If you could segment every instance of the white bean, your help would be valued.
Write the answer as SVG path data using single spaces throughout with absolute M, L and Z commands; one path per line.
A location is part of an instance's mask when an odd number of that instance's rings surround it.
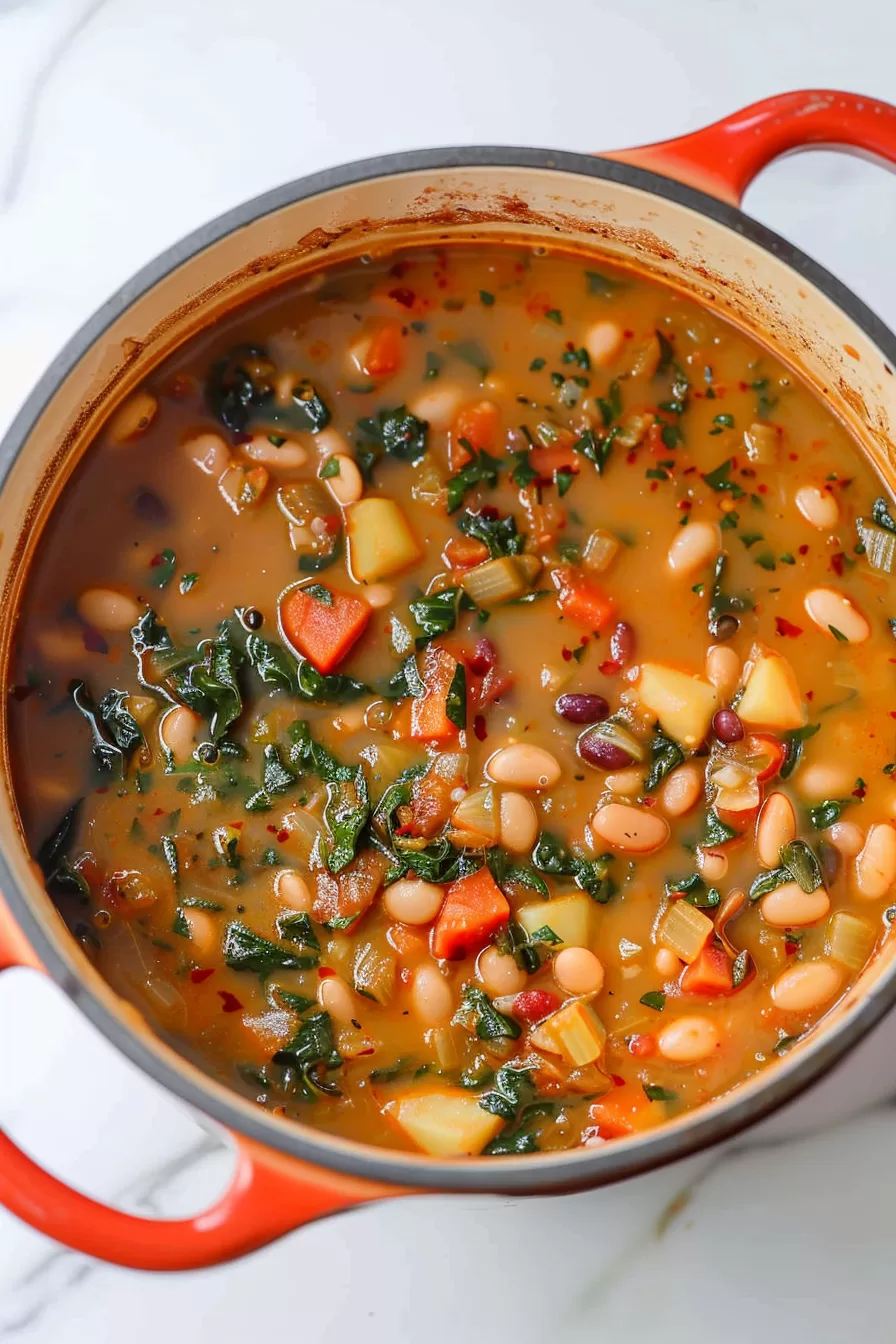
M 727 645 L 715 645 L 708 650 L 706 658 L 706 678 L 716 689 L 721 700 L 729 701 L 739 683 L 741 674 L 741 661 L 734 649 Z
M 183 449 L 190 461 L 206 475 L 217 479 L 230 465 L 230 451 L 228 445 L 220 435 L 211 432 L 192 437 L 183 443 Z
M 363 479 L 357 464 L 352 458 L 342 454 L 335 454 L 328 458 L 323 470 L 332 471 L 331 463 L 338 463 L 338 471 L 322 478 L 335 501 L 344 507 L 356 502 L 361 499 L 364 489 Z
M 92 588 L 84 591 L 77 600 L 77 612 L 85 622 L 96 629 L 111 632 L 121 632 L 129 630 L 140 618 L 143 608 L 130 596 L 113 589 L 101 588 Z
M 530 851 L 537 838 L 539 826 L 538 815 L 530 799 L 523 794 L 509 790 L 501 795 L 499 806 L 501 844 L 512 853 L 522 853 Z
M 660 848 L 669 837 L 670 829 L 667 821 L 662 816 L 626 804 L 610 803 L 598 809 L 592 817 L 591 826 L 596 836 L 603 842 L 620 851 L 630 853 L 647 853 Z
M 487 947 L 480 953 L 476 968 L 478 977 L 489 994 L 494 997 L 499 997 L 518 993 L 524 988 L 527 980 L 526 972 L 518 966 L 513 956 L 499 952 L 495 947 Z
M 796 492 L 795 499 L 796 506 L 806 521 L 819 530 L 830 531 L 837 525 L 840 515 L 838 502 L 830 490 L 822 490 L 815 486 L 808 485 L 802 487 Z
M 804 600 L 805 610 L 815 624 L 832 638 L 838 638 L 837 631 L 845 642 L 859 643 L 869 639 L 871 629 L 866 617 L 846 595 L 832 588 L 820 587 L 808 591 Z
M 796 819 L 793 807 L 788 797 L 781 792 L 777 791 L 770 794 L 763 805 L 758 821 L 756 835 L 756 849 L 760 862 L 767 868 L 775 868 L 780 862 L 780 851 L 783 845 L 790 843 L 796 836 Z
M 854 786 L 855 774 L 847 765 L 834 762 L 820 762 L 801 767 L 795 774 L 795 781 L 798 792 L 805 800 L 818 801 L 836 798 L 848 794 Z
M 574 947 L 567 947 L 558 952 L 553 961 L 552 970 L 556 981 L 561 990 L 567 994 L 576 995 L 599 994 L 604 984 L 604 967 L 596 955 L 586 948 Z
M 546 750 L 529 743 L 516 743 L 496 751 L 486 764 L 486 774 L 494 782 L 529 790 L 538 790 L 552 787 L 560 780 L 561 768 L 556 758 Z
M 829 961 L 818 959 L 800 963 L 785 970 L 775 981 L 770 991 L 775 1006 L 783 1011 L 804 1013 L 820 1007 L 831 1000 L 840 988 L 842 978 L 840 970 Z
M 831 842 L 838 851 L 845 857 L 853 857 L 859 853 L 865 843 L 865 833 L 861 826 L 852 821 L 839 821 L 829 828 L 828 834 Z
M 704 772 L 700 763 L 691 761 L 677 767 L 665 778 L 660 789 L 659 800 L 667 815 L 673 817 L 683 816 L 693 808 L 701 796 L 704 786 Z
M 830 909 L 830 897 L 822 886 L 808 894 L 795 882 L 787 882 L 776 888 L 761 899 L 760 907 L 763 918 L 771 926 L 781 928 L 802 927 L 814 924 L 826 917 Z
M 706 521 L 695 521 L 678 530 L 669 548 L 667 562 L 674 574 L 687 578 L 714 560 L 721 548 L 721 533 L 717 524 Z
M 307 462 L 308 454 L 305 448 L 295 440 L 287 439 L 278 446 L 273 440 L 282 437 L 278 435 L 267 436 L 260 433 L 241 446 L 242 454 L 263 465 L 287 469 L 299 468 Z
M 424 1026 L 431 1027 L 444 1023 L 452 1016 L 455 1005 L 455 998 L 451 986 L 434 963 L 423 963 L 416 968 L 411 986 L 411 1002 L 414 1013 Z
M 881 822 L 869 827 L 864 846 L 856 859 L 856 880 L 858 892 L 864 899 L 877 900 L 888 895 L 896 882 L 896 828 L 890 822 Z
M 678 956 L 669 948 L 661 947 L 655 952 L 654 963 L 658 973 L 668 980 L 677 976 L 681 968 L 681 962 Z
M 196 733 L 202 722 L 200 716 L 185 706 L 176 706 L 165 713 L 159 722 L 159 732 L 162 743 L 172 757 L 174 764 L 178 765 L 187 763 L 192 757 Z
M 109 420 L 107 430 L 110 441 L 117 446 L 133 440 L 145 432 L 155 417 L 158 408 L 156 398 L 143 389 L 134 394 L 117 409 Z
M 603 368 L 613 363 L 620 352 L 624 341 L 624 333 L 619 324 L 611 321 L 598 321 L 585 332 L 583 344 L 593 362 Z
M 274 886 L 276 896 L 281 903 L 291 909 L 296 911 L 310 913 L 313 905 L 313 894 L 307 881 L 297 871 L 289 869 L 283 869 L 276 876 Z
M 363 587 L 363 597 L 372 608 L 378 610 L 390 607 L 394 601 L 395 595 L 394 587 L 385 583 L 372 583 Z
M 344 979 L 337 975 L 331 975 L 318 982 L 317 995 L 319 1006 L 337 1022 L 343 1025 L 350 1025 L 353 1019 L 357 1020 L 360 1007 L 357 997 Z
M 677 1063 L 695 1063 L 712 1055 L 721 1043 L 718 1029 L 711 1019 L 698 1015 L 682 1016 L 660 1029 L 657 1038 L 658 1048 L 665 1059 Z
M 209 957 L 220 952 L 222 934 L 222 926 L 219 919 L 212 913 L 199 909 L 187 907 L 183 910 L 184 917 L 189 928 L 194 951 L 201 957 Z
M 634 766 L 605 775 L 604 786 L 610 792 L 624 796 L 637 796 L 640 792 L 645 779 L 645 771 L 641 768 Z
M 724 851 L 715 849 L 698 847 L 696 854 L 697 866 L 702 876 L 711 885 L 721 882 L 727 874 L 729 862 L 728 858 Z
M 399 879 L 383 890 L 383 903 L 389 917 L 396 921 L 411 925 L 421 925 L 430 923 L 436 917 L 444 899 L 444 891 L 440 886 L 415 877 Z
M 466 399 L 467 394 L 461 386 L 447 381 L 443 382 L 440 377 L 437 384 L 420 392 L 408 404 L 409 411 L 417 418 L 427 422 L 435 431 L 444 431 L 450 428 L 460 407 Z
M 311 443 L 317 450 L 322 461 L 335 454 L 351 455 L 351 447 L 346 437 L 331 425 L 308 437 Z

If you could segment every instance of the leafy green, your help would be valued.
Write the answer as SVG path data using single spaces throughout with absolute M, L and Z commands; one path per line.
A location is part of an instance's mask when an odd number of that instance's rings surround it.
M 809 809 L 809 816 L 814 829 L 824 830 L 834 825 L 840 818 L 844 809 L 856 801 L 852 798 L 836 799 L 828 799 Z
M 738 835 L 737 831 L 722 820 L 714 809 L 708 809 L 706 817 L 704 831 L 700 841 L 701 846 L 712 847 L 722 844 Z
M 503 1119 L 506 1123 L 515 1123 L 522 1108 L 533 1102 L 537 1092 L 531 1078 L 531 1070 L 528 1066 L 516 1067 L 511 1064 L 504 1064 L 499 1068 L 489 1091 L 479 1098 L 479 1106 L 484 1110 Z
M 597 903 L 604 904 L 611 900 L 616 891 L 616 884 L 608 872 L 614 857 L 609 853 L 592 860 L 574 854 L 558 836 L 548 832 L 542 832 L 535 844 L 531 856 L 533 865 L 541 872 L 556 876 L 568 876 Z
M 715 888 L 708 886 L 700 874 L 695 873 L 680 879 L 667 879 L 664 888 L 666 896 L 680 898 L 699 909 L 708 909 L 718 907 L 721 901 L 720 892 Z
M 660 991 L 649 991 L 640 997 L 639 1002 L 643 1005 L 659 1012 L 665 1008 L 666 996 L 664 992 Z
M 159 589 L 165 588 L 173 578 L 177 562 L 176 554 L 171 548 L 164 548 L 151 562 L 150 572 L 148 582 L 153 586 Z
M 730 472 L 734 466 L 734 458 L 729 458 L 708 473 L 703 474 L 702 480 L 714 491 L 721 493 L 729 493 L 733 499 L 741 498 L 746 493 L 738 484 L 730 479 Z
M 366 779 L 362 767 L 358 766 L 351 780 L 341 779 L 327 783 L 327 799 L 323 815 L 329 834 L 331 845 L 327 858 L 327 865 L 331 873 L 338 874 L 355 858 L 359 841 L 371 814 L 371 808 Z
M 677 1099 L 677 1094 L 659 1085 L 653 1084 L 644 1084 L 643 1089 L 646 1096 L 649 1101 L 655 1101 L 670 1102 Z
M 318 955 L 298 954 L 280 944 L 255 933 L 238 919 L 228 924 L 225 934 L 223 951 L 226 965 L 235 971 L 253 972 L 264 978 L 277 970 L 293 969 L 304 970 L 318 965 Z
M 293 1084 L 306 1100 L 313 1101 L 318 1093 L 339 1097 L 341 1093 L 335 1084 L 324 1077 L 325 1073 L 339 1068 L 343 1061 L 335 1047 L 332 1022 L 328 1013 L 321 1011 L 310 1015 L 302 1021 L 294 1038 L 274 1054 L 273 1062 L 284 1067 L 287 1073 L 285 1082 L 288 1088 Z
M 785 733 L 782 739 L 785 745 L 785 757 L 779 772 L 782 779 L 786 779 L 790 777 L 800 763 L 804 743 L 817 733 L 820 728 L 821 724 L 808 724 L 801 728 Z
M 656 788 L 667 775 L 685 760 L 685 754 L 679 744 L 658 731 L 652 737 L 650 742 L 651 764 L 644 786 L 645 792 L 649 793 Z
M 483 542 L 487 547 L 491 558 L 498 558 L 522 553 L 525 538 L 518 532 L 515 519 L 511 514 L 504 518 L 494 518 L 483 513 L 466 510 L 459 520 L 458 525 L 461 532 Z
M 481 380 L 485 380 L 491 370 L 492 365 L 491 358 L 479 342 L 473 339 L 464 339 L 462 340 L 448 343 L 448 348 L 455 356 L 471 366 L 479 373 Z
M 273 744 L 267 744 L 263 751 L 263 765 L 261 787 L 257 792 L 252 794 L 245 804 L 246 811 L 263 811 L 269 807 L 271 798 L 282 795 L 288 791 L 296 781 L 296 774 L 286 766 L 281 757 L 278 747 Z
M 202 695 L 211 707 L 209 715 L 209 732 L 214 741 L 218 741 L 239 717 L 242 711 L 242 700 L 236 674 L 242 660 L 240 653 L 228 640 L 220 638 L 210 641 L 205 647 L 203 661 L 192 666 L 189 675 L 189 684 Z
M 125 776 L 130 759 L 134 751 L 144 743 L 143 735 L 136 721 L 127 708 L 128 692 L 115 689 L 108 691 L 96 705 L 85 682 L 75 681 L 68 686 L 73 702 L 90 726 L 93 741 L 92 750 L 99 769 L 105 773 L 117 772 L 121 778 Z
M 37 848 L 35 858 L 46 880 L 51 881 L 64 860 L 73 839 L 83 800 L 79 799 L 66 811 L 54 829 Z
M 358 421 L 358 429 L 381 450 L 388 455 L 406 462 L 419 462 L 427 451 L 428 423 L 411 414 L 404 404 L 396 408 L 381 410 L 375 418 L 367 417 Z
M 521 1033 L 521 1028 L 515 1021 L 497 1010 L 485 991 L 473 985 L 466 985 L 463 990 L 461 1005 L 452 1020 L 466 1026 L 475 1026 L 477 1037 L 482 1040 L 517 1039 Z
M 435 637 L 446 634 L 455 628 L 462 591 L 459 587 L 451 587 L 440 592 L 420 597 L 409 604 L 410 613 L 421 632 L 416 641 L 416 647 L 420 648 Z
M 310 915 L 306 912 L 290 912 L 279 917 L 276 924 L 278 935 L 282 940 L 298 944 L 306 954 L 319 954 L 321 949 L 319 940 L 312 923 Z
M 612 279 L 596 271 L 588 270 L 585 274 L 589 294 L 606 299 L 612 298 L 620 288 L 624 288 L 624 282 Z
M 274 396 L 273 382 L 276 371 L 266 351 L 260 347 L 244 345 L 236 347 L 225 357 L 212 365 L 205 382 L 205 399 L 211 413 L 231 431 L 240 433 L 246 430 L 255 412 Z
M 316 774 L 324 783 L 354 780 L 356 767 L 344 765 L 325 747 L 312 738 L 309 724 L 303 720 L 298 720 L 289 725 L 287 732 L 291 745 L 289 751 L 291 764 L 299 765 L 306 772 Z
M 804 841 L 797 839 L 782 846 L 780 853 L 781 864 L 788 872 L 791 878 L 809 895 L 823 885 L 821 869 L 817 858 L 814 853 Z
M 719 554 L 715 561 L 708 616 L 710 632 L 715 634 L 714 627 L 721 617 L 726 614 L 740 614 L 751 610 L 754 604 L 748 596 L 727 594 L 724 589 L 723 583 L 727 559 L 724 554 Z
M 538 1140 L 540 1132 L 536 1127 L 538 1121 L 556 1116 L 557 1104 L 549 1102 L 538 1102 L 523 1108 L 517 1126 L 506 1129 L 487 1145 L 483 1153 L 487 1156 L 496 1156 L 526 1154 L 538 1151 Z
M 254 633 L 249 633 L 246 642 L 246 654 L 250 665 L 265 684 L 272 685 L 293 695 L 297 693 L 297 669 L 295 659 L 278 643 L 269 641 Z
M 449 514 L 454 512 L 459 508 L 468 492 L 479 486 L 497 487 L 499 473 L 505 463 L 483 451 L 477 453 L 462 439 L 460 443 L 472 453 L 471 460 L 446 482 L 447 494 L 447 510 Z
M 874 502 L 872 506 L 872 519 L 879 526 L 892 533 L 896 533 L 896 522 L 890 513 L 888 501 L 883 497 L 878 497 Z
M 609 433 L 602 437 L 598 437 L 592 429 L 585 429 L 573 445 L 573 451 L 585 457 L 594 464 L 599 475 L 603 474 L 609 462 L 613 443 L 617 435 L 617 430 L 614 426 Z
M 542 877 L 528 865 L 518 861 L 498 846 L 491 846 L 486 854 L 486 862 L 497 884 L 501 887 L 517 885 L 535 891 L 545 899 L 549 899 L 549 889 Z
M 605 427 L 608 427 L 621 417 L 623 407 L 620 382 L 614 379 L 609 386 L 607 397 L 595 399 Z
M 467 726 L 467 693 L 466 670 L 464 664 L 458 661 L 446 698 L 445 713 L 447 718 L 461 731 L 465 731 Z

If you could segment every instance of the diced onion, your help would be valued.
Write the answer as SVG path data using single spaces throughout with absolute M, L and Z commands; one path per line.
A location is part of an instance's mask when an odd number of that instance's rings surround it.
M 829 956 L 852 970 L 859 971 L 865 966 L 872 951 L 876 940 L 875 930 L 867 920 L 845 911 L 838 911 L 831 918 L 825 940 L 826 951 Z
M 617 538 L 608 532 L 598 529 L 591 533 L 587 540 L 582 553 L 582 563 L 585 568 L 595 573 L 600 573 L 606 571 L 612 563 L 620 549 L 621 544 Z
M 493 786 L 486 786 L 471 790 L 457 806 L 452 814 L 452 824 L 460 830 L 481 838 L 481 843 L 492 844 L 498 841 L 500 830 L 500 817 Z
M 689 964 L 696 960 L 707 941 L 714 931 L 713 923 L 705 914 L 683 899 L 678 899 L 671 904 L 663 916 L 658 929 L 658 940 L 662 945 L 671 949 L 682 960 Z
M 484 607 L 507 601 L 523 596 L 529 589 L 542 566 L 535 556 L 522 555 L 505 557 L 487 561 L 464 574 L 460 581 L 464 590 L 477 606 Z

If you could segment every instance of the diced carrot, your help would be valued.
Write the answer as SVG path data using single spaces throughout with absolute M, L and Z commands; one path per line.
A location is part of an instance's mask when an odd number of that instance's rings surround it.
M 456 736 L 459 727 L 449 719 L 446 711 L 449 691 L 459 663 L 446 649 L 429 644 L 424 655 L 421 677 L 426 688 L 425 694 L 412 700 L 410 738 L 420 741 L 441 741 Z
M 590 1120 L 597 1127 L 599 1138 L 610 1139 L 624 1137 L 649 1127 L 651 1104 L 642 1088 L 631 1085 L 619 1087 L 591 1104 L 589 1111 Z
M 558 590 L 558 604 L 564 617 L 573 623 L 592 632 L 598 632 L 615 614 L 615 604 L 597 583 L 579 569 L 572 566 L 561 566 L 553 571 L 552 578 Z
M 528 457 L 529 464 L 543 480 L 551 480 L 557 471 L 566 471 L 574 474 L 579 472 L 580 466 L 577 454 L 573 450 L 571 437 L 568 441 L 560 441 L 548 447 L 537 447 L 530 450 Z
M 508 902 L 487 868 L 483 868 L 450 884 L 433 930 L 432 949 L 435 958 L 455 960 L 477 953 L 489 940 L 496 930 L 509 919 L 510 909 Z
M 402 359 L 401 340 L 401 327 L 397 323 L 389 322 L 376 329 L 371 337 L 363 358 L 364 372 L 372 377 L 385 377 L 395 373 L 401 366 Z
M 280 614 L 285 635 L 296 649 L 313 663 L 321 673 L 329 673 L 342 661 L 365 630 L 372 610 L 364 599 L 333 591 L 318 583 L 304 587 L 296 587 L 289 591 L 281 605 Z
M 489 558 L 488 547 L 482 542 L 475 538 L 463 536 L 449 538 L 443 552 L 443 558 L 446 564 L 453 569 L 464 569 L 476 566 Z
M 453 472 L 457 471 L 471 460 L 471 451 L 492 451 L 497 443 L 500 426 L 500 416 L 497 406 L 492 402 L 485 400 L 469 404 L 460 409 L 453 424 L 449 444 L 449 464 Z
M 710 941 L 704 947 L 695 961 L 685 967 L 680 980 L 680 987 L 684 993 L 707 996 L 731 993 L 733 986 L 732 963 L 726 951 L 720 944 Z

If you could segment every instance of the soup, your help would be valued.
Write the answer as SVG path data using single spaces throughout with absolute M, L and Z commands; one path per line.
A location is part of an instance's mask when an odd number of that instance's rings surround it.
M 842 997 L 885 937 L 896 870 L 892 588 L 896 522 L 872 470 L 824 405 L 769 353 L 682 295 L 584 257 L 504 246 L 469 246 L 360 260 L 279 289 L 188 343 L 114 414 L 65 489 L 33 565 L 17 636 L 11 719 L 15 782 L 25 833 L 63 918 L 108 982 L 184 1053 L 265 1108 L 345 1137 L 442 1156 L 523 1153 L 606 1143 L 662 1124 L 771 1066 Z

